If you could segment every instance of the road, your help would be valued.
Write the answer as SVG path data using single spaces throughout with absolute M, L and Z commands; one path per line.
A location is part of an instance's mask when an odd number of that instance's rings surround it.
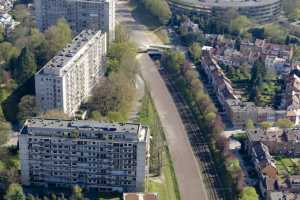
M 158 112 L 166 137 L 179 187 L 180 194 L 182 200 L 194 200 L 198 199 L 205 200 L 209 200 L 206 188 L 204 184 L 202 175 L 199 164 L 194 154 L 191 146 L 189 142 L 188 135 L 179 113 L 170 93 L 156 66 L 147 54 L 140 54 L 138 57 L 138 61 L 141 67 L 141 71 L 144 79 L 148 85 L 156 108 Z M 131 15 L 130 8 L 123 2 L 119 2 L 117 6 L 117 21 L 127 26 L 133 39 L 138 45 L 143 46 L 151 44 L 160 44 L 158 39 L 148 31 L 146 27 L 137 22 Z

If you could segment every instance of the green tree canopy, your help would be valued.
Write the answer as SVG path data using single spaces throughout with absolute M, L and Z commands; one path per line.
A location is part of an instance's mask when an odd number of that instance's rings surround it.
M 142 0 L 144 6 L 146 10 L 148 10 L 152 15 L 158 19 L 161 24 L 164 24 L 168 22 L 168 21 L 171 17 L 171 11 L 166 1 L 164 0 Z
M 294 125 L 294 123 L 288 119 L 286 118 L 282 119 L 280 119 L 276 121 L 275 126 L 277 126 L 281 128 L 292 128 Z
M 77 185 L 76 184 L 73 188 L 72 196 L 71 196 L 70 200 L 86 200 L 86 199 L 83 194 L 82 191 L 82 189 Z
M 239 200 L 258 200 L 259 198 L 258 194 L 256 192 L 255 188 L 251 187 L 245 187 L 242 191 L 240 195 L 240 196 Z
M 52 58 L 56 53 L 67 45 L 67 43 L 70 43 L 72 39 L 72 32 L 67 22 L 64 18 L 60 18 L 62 19 L 59 19 L 56 25 L 51 27 L 50 28 L 46 30 L 45 34 L 46 42 L 48 50 L 48 56 L 47 54 L 48 59 Z
M 231 21 L 230 26 L 230 28 L 232 33 L 243 33 L 249 29 L 253 23 L 252 22 L 248 17 L 244 16 L 239 16 L 235 18 Z
M 201 47 L 199 43 L 194 43 L 190 46 L 189 51 L 189 53 L 191 56 L 194 62 L 195 62 L 199 61 L 201 54 Z
M 183 65 L 185 61 L 185 57 L 183 53 L 182 52 L 170 51 L 166 51 L 162 58 L 162 66 L 164 67 L 171 72 L 175 73 L 179 73 L 180 71 L 180 69 Z
M 272 125 L 271 123 L 267 121 L 264 121 L 259 124 L 262 129 L 267 129 L 273 126 Z
M 252 119 L 248 119 L 246 123 L 246 129 L 251 129 L 255 128 L 254 124 Z
M 2 121 L 0 121 L 0 146 L 6 143 L 8 140 L 11 134 L 11 126 L 8 122 Z
M 276 24 L 268 24 L 264 26 L 264 33 L 266 38 L 271 40 L 271 42 L 278 43 L 284 43 L 287 33 L 286 29 L 282 28 L 280 25 Z
M 3 42 L 1 43 L 0 44 L 0 63 L 5 62 L 3 63 L 8 64 L 10 60 L 10 59 L 14 57 L 15 59 L 18 56 L 19 52 L 19 50 L 10 43 L 8 42 Z
M 22 97 L 20 103 L 18 105 L 18 109 L 19 109 L 17 118 L 20 122 L 24 122 L 27 118 L 36 117 L 38 113 L 36 104 L 35 97 L 34 96 L 26 95 Z
M 6 195 L 4 197 L 5 200 L 24 200 L 26 199 L 22 188 L 19 184 L 15 183 L 14 183 L 10 185 L 7 192 L 6 191 Z
M 17 57 L 16 64 L 14 70 L 14 77 L 17 81 L 18 83 L 22 83 L 24 82 L 32 76 L 34 75 L 37 69 L 37 66 L 35 61 L 35 57 L 33 53 L 31 52 L 29 48 L 25 47 L 26 48 L 23 48 L 18 58 Z

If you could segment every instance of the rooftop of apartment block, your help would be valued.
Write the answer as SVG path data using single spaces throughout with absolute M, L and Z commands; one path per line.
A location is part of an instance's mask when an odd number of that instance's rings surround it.
M 23 130 L 22 129 L 21 134 L 26 134 L 28 133 L 27 128 L 33 129 L 37 128 L 40 129 L 50 129 L 67 131 L 70 130 L 77 130 L 94 131 L 98 131 L 110 133 L 130 133 L 136 135 L 138 135 L 139 141 L 144 140 L 145 136 L 147 133 L 147 127 L 140 125 L 142 124 L 128 123 L 106 123 L 94 121 L 86 120 L 68 120 L 52 119 L 33 118 L 26 120 Z
M 44 73 L 44 69 L 48 68 L 49 69 L 60 69 L 64 67 L 78 52 L 82 47 L 86 45 L 88 41 L 92 39 L 97 32 L 98 31 L 88 30 L 84 30 L 80 33 L 74 38 L 73 39 L 71 43 L 67 44 L 67 46 L 60 51 L 43 67 L 39 73 Z

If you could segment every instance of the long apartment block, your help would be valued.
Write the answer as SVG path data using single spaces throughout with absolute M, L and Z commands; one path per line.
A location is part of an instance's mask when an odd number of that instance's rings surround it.
M 24 126 L 21 131 L 19 138 L 21 169 L 21 180 L 23 185 L 35 185 L 49 187 L 69 187 L 77 185 L 87 189 L 96 189 L 100 191 L 107 191 L 130 192 L 143 191 L 144 187 L 144 181 L 148 173 L 148 165 L 149 143 L 150 132 L 147 127 L 139 124 L 123 123 L 101 123 L 93 121 L 86 121 L 80 120 L 76 121 L 66 120 L 47 119 L 33 118 L 26 121 Z
M 105 74 L 105 69 L 104 65 L 107 48 L 106 44 L 106 34 L 100 31 L 84 30 L 72 40 L 73 41 L 63 49 L 40 70 L 35 74 L 35 86 L 37 106 L 42 113 L 51 110 L 59 110 L 64 112 L 70 116 L 73 116 L 83 101 L 90 95 L 91 91 L 101 76 Z
M 37 25 L 41 31 L 42 31 L 55 24 L 59 18 L 65 18 L 68 22 L 73 31 L 78 33 L 85 29 L 102 30 L 108 33 L 113 39 L 113 35 L 115 27 L 115 0 L 34 0 L 35 10 Z

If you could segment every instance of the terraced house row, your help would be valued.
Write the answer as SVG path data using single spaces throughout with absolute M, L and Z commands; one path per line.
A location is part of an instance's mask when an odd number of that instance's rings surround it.
M 265 121 L 275 122 L 279 119 L 287 118 L 296 124 L 300 124 L 299 81 L 299 68 L 297 63 L 292 63 L 291 59 L 293 55 L 293 48 L 283 45 L 268 43 L 264 40 L 257 40 L 253 43 L 247 42 L 241 42 L 240 51 L 234 49 L 235 43 L 231 40 L 222 39 L 218 36 L 206 36 L 211 43 L 215 44 L 215 48 L 208 46 L 204 46 L 202 50 L 201 63 L 202 68 L 213 88 L 219 101 L 226 113 L 229 120 L 234 127 L 243 127 L 250 118 L 255 123 L 259 123 Z M 255 60 L 263 59 L 268 70 L 273 71 L 284 80 L 286 87 L 281 101 L 281 105 L 276 109 L 270 106 L 256 106 L 254 102 L 242 100 L 240 93 L 232 86 L 232 82 L 227 77 L 220 65 L 231 66 L 229 67 L 237 68 L 242 65 L 250 69 L 251 69 Z

